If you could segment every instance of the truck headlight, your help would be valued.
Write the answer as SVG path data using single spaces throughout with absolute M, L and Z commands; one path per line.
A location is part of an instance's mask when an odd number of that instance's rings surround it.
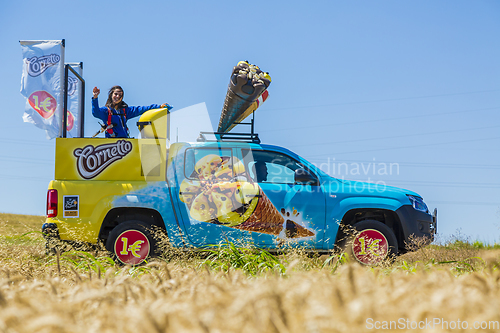
M 427 213 L 429 213 L 429 211 L 427 205 L 426 205 L 421 197 L 411 195 L 407 195 L 409 199 L 412 204 L 414 209 L 420 211 Z

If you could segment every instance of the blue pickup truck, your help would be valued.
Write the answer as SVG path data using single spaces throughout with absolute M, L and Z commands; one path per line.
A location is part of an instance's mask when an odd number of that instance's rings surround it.
M 125 264 L 138 265 L 148 258 L 160 254 L 160 246 L 152 228 L 168 237 L 172 246 L 182 248 L 201 248 L 229 241 L 238 244 L 249 243 L 259 248 L 274 250 L 285 246 L 300 247 L 319 252 L 328 252 L 340 245 L 349 250 L 359 262 L 366 264 L 376 263 L 390 255 L 396 255 L 407 251 L 406 244 L 411 237 L 421 237 L 431 242 L 437 229 L 437 211 L 431 214 L 421 196 L 414 192 L 394 187 L 342 180 L 329 176 L 307 161 L 286 148 L 254 142 L 214 141 L 169 144 L 164 140 L 146 138 L 140 139 L 60 138 L 56 139 L 56 166 L 55 179 L 50 183 L 47 198 L 47 220 L 43 227 L 45 233 L 67 241 L 102 242 L 117 259 Z M 141 118 L 142 123 L 157 111 L 152 110 Z M 344 230 L 356 230 L 352 236 Z

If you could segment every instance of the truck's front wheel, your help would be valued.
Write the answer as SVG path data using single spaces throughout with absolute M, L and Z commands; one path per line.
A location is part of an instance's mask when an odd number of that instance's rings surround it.
M 347 252 L 355 258 L 359 262 L 366 265 L 377 265 L 387 258 L 390 258 L 396 256 L 398 252 L 398 245 L 397 238 L 391 228 L 379 221 L 373 220 L 364 220 L 357 223 L 353 226 L 355 230 L 354 235 L 351 236 L 346 247 Z
M 161 235 L 158 235 L 158 231 L 153 230 L 151 226 L 139 220 L 131 220 L 118 224 L 110 233 L 106 242 L 106 249 L 111 252 L 118 261 L 127 265 L 139 265 L 149 258 L 160 255 L 160 249 Z

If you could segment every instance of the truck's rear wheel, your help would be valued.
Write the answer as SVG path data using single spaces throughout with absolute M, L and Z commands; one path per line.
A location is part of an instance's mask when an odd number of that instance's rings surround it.
M 398 254 L 398 245 L 397 238 L 391 228 L 381 222 L 374 220 L 365 220 L 357 223 L 353 226 L 354 230 L 354 234 L 349 237 L 344 247 L 345 251 L 363 265 L 377 265 L 388 258 L 392 258 Z
M 123 264 L 130 265 L 139 265 L 149 258 L 160 255 L 161 251 L 161 236 L 158 230 L 153 230 L 151 226 L 139 220 L 131 220 L 118 224 L 110 233 L 106 242 L 106 249 L 111 252 L 116 260 Z

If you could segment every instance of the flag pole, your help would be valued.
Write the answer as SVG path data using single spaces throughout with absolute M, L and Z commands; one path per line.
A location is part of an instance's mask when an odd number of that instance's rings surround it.
M 71 67 L 67 64 L 65 65 L 64 66 L 64 73 L 63 104 L 63 122 L 62 133 L 62 137 L 65 138 L 67 137 L 67 115 L 68 109 L 67 111 L 68 99 L 68 78 L 69 72 L 68 68 Z
M 65 106 L 64 104 L 63 106 L 63 110 L 61 110 L 60 114 L 58 115 L 63 117 L 63 127 L 59 129 L 59 137 L 66 137 L 66 116 L 65 109 L 64 109 L 67 105 L 67 101 Z M 61 63 L 65 65 L 65 39 L 61 39 Z M 60 85 L 61 92 L 62 96 L 65 96 L 65 91 L 67 91 L 67 86 L 65 87 L 64 85 Z M 60 78 L 63 77 L 64 72 L 64 68 L 62 66 L 61 69 Z M 67 78 L 66 77 L 65 82 L 67 82 Z

